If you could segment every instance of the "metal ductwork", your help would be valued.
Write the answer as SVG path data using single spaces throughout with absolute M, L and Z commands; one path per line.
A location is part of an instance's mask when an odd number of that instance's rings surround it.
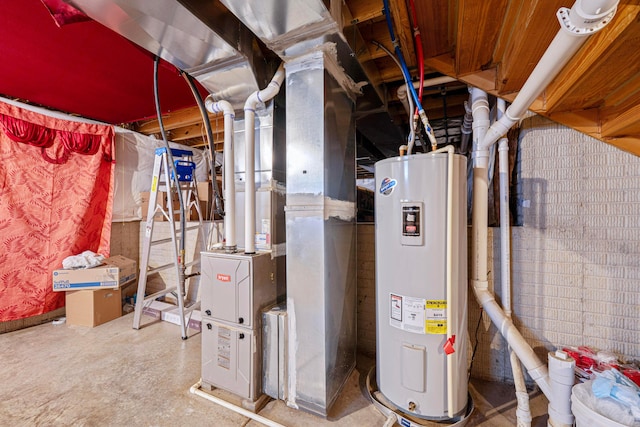
M 358 56 L 368 51 L 360 34 L 352 19 L 349 11 L 342 1 L 332 0 L 247 0 L 243 1 L 221 0 L 224 5 L 239 19 L 271 50 L 286 62 L 328 43 L 335 45 L 338 63 L 349 77 L 361 88 L 362 94 L 357 100 L 357 110 L 363 114 L 368 111 L 377 111 L 384 103 L 384 97 L 380 87 L 381 79 L 375 66 L 367 67 Z M 196 0 L 185 0 L 196 4 Z
M 265 83 L 264 74 L 255 68 L 262 64 L 259 51 L 253 48 L 253 36 L 230 12 L 216 2 L 207 2 L 205 14 L 197 16 L 190 10 L 175 0 L 69 0 L 68 3 L 81 10 L 90 17 L 154 54 L 159 56 L 195 78 L 217 99 L 228 100 L 235 108 L 240 108 L 251 93 L 257 90 Z

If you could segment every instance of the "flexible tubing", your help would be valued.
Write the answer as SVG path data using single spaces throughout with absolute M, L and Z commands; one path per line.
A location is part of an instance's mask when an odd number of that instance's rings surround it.
M 414 0 L 409 1 L 410 6 L 411 16 L 413 24 L 413 32 L 415 44 L 417 61 L 418 61 L 419 73 L 419 82 L 420 84 L 418 93 L 418 97 L 421 103 L 422 102 L 424 85 L 424 63 L 423 50 L 421 38 L 421 34 L 419 28 L 417 20 L 417 15 Z M 416 116 L 419 113 L 416 111 Z
M 395 37 L 388 0 L 383 0 L 384 12 L 391 40 L 394 46 L 394 51 L 398 57 L 405 80 L 410 83 L 411 79 L 410 74 L 398 42 Z M 412 84 L 408 84 L 408 89 L 415 102 L 419 115 L 432 146 L 432 149 L 435 150 L 437 143 L 433 130 L 429 122 L 420 100 Z
M 193 77 L 183 71 L 182 74 L 187 82 L 199 108 L 202 117 L 203 123 L 206 133 L 209 151 L 211 154 L 211 160 L 210 165 L 215 211 L 220 215 L 224 214 L 221 204 L 220 193 L 217 182 L 215 170 L 215 144 L 213 134 L 206 107 L 196 87 Z
M 269 427 L 285 427 L 285 426 L 260 415 L 249 411 L 215 396 L 208 394 L 201 390 L 201 379 L 197 383 L 190 387 L 190 393 L 194 394 L 219 405 L 258 422 Z
M 236 212 L 235 201 L 236 196 L 234 170 L 235 170 L 234 147 L 234 124 L 235 112 L 232 105 L 227 101 L 223 101 L 214 102 L 210 94 L 205 101 L 206 109 L 213 113 L 223 113 L 224 121 L 224 141 L 223 145 L 224 165 L 223 175 L 224 179 L 224 194 L 225 208 L 224 223 L 225 249 L 229 251 L 235 250 L 237 246 L 236 237 L 235 212 Z
M 185 273 L 185 239 L 186 231 L 185 204 L 173 158 L 172 152 L 166 134 L 162 117 L 162 111 L 160 105 L 158 77 L 159 56 L 156 56 L 154 62 L 154 96 L 155 106 L 162 138 L 167 154 L 169 168 L 176 182 L 180 212 L 179 216 L 180 220 L 180 229 L 181 235 L 179 247 L 178 286 L 178 291 L 176 297 L 178 304 L 180 313 L 184 312 Z M 184 318 L 181 314 L 180 326 L 182 339 L 187 339 L 187 333 Z M 170 192 L 170 188 L 167 188 L 168 197 L 171 197 Z M 172 183 L 168 182 L 166 186 L 170 187 Z M 173 222 L 173 217 L 169 219 Z
M 253 92 L 247 99 L 244 106 L 245 118 L 245 229 L 245 254 L 251 254 L 255 253 L 255 222 L 256 220 L 255 207 L 255 111 L 257 104 L 267 102 L 277 95 L 285 76 L 284 64 L 282 62 L 267 87 L 260 91 Z

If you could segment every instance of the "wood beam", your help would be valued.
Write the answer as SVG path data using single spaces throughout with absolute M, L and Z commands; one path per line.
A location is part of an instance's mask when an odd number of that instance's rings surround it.
M 415 1 L 416 11 L 418 18 L 418 25 L 421 31 L 421 35 L 423 48 L 424 59 L 435 57 L 452 52 L 453 48 L 453 38 L 454 34 L 452 30 L 455 25 L 455 21 L 453 20 L 455 8 L 449 5 L 456 2 L 445 0 L 439 0 L 419 1 Z
M 389 0 L 389 5 L 394 23 L 395 34 L 398 41 L 407 65 L 410 68 L 415 67 L 417 62 L 415 52 L 413 39 L 412 26 L 410 21 L 406 4 L 404 0 Z
M 193 125 L 202 122 L 202 116 L 198 107 L 194 106 L 179 110 L 174 111 L 167 114 L 163 115 L 163 123 L 166 130 L 171 130 L 180 127 Z M 157 120 L 151 120 L 140 124 L 137 129 L 138 132 L 146 134 L 152 134 L 160 132 L 160 127 Z M 218 121 L 221 123 L 217 126 L 222 126 L 223 118 L 221 114 L 216 115 L 209 113 L 209 117 L 212 122 L 212 127 L 214 122 Z
M 378 18 L 383 17 L 383 9 L 382 2 L 378 1 L 362 0 L 349 0 L 347 4 L 352 16 L 352 24 L 358 24 Z
M 637 96 L 636 98 L 627 103 L 616 108 L 605 109 L 601 111 L 602 123 L 602 135 L 606 138 L 621 137 L 629 135 L 640 135 L 640 100 Z

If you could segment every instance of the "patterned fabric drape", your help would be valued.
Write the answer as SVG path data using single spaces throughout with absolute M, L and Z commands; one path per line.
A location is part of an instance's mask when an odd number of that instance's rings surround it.
M 52 292 L 52 271 L 61 267 L 62 259 L 88 249 L 109 256 L 114 175 L 114 164 L 111 160 L 114 135 L 112 126 L 72 122 L 53 118 L 0 102 L 0 322 L 20 319 L 45 313 L 64 306 L 65 292 Z

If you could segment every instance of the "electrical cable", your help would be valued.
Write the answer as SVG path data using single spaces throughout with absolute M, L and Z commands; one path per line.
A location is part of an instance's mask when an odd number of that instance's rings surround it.
M 478 345 L 479 341 L 478 334 L 482 318 L 483 310 L 484 309 L 480 308 L 480 312 L 474 335 L 475 337 L 475 341 L 468 372 L 468 378 L 470 378 L 473 364 Z
M 206 131 L 207 140 L 211 157 L 210 167 L 212 178 L 212 183 L 214 194 L 215 213 L 221 216 L 225 216 L 223 211 L 219 188 L 217 182 L 217 178 L 215 166 L 215 160 L 214 141 L 213 134 L 207 111 L 193 79 L 188 73 L 181 71 L 181 73 L 187 82 L 193 94 L 200 111 L 203 121 L 204 127 Z
M 153 80 L 154 86 L 154 96 L 155 106 L 162 138 L 166 149 L 169 166 L 172 176 L 176 183 L 178 198 L 180 209 L 180 230 L 181 234 L 179 250 L 179 257 L 180 267 L 178 270 L 178 279 L 180 286 L 183 295 L 178 295 L 177 298 L 183 298 L 185 292 L 184 288 L 185 280 L 185 240 L 186 230 L 185 205 L 183 195 L 180 186 L 172 152 L 168 141 L 162 117 L 162 111 L 160 107 L 158 76 L 159 61 L 160 57 L 156 55 L 154 63 L 154 76 Z M 166 185 L 170 186 L 171 182 Z M 186 339 L 185 335 L 182 339 Z M 169 188 L 167 192 L 170 193 Z

